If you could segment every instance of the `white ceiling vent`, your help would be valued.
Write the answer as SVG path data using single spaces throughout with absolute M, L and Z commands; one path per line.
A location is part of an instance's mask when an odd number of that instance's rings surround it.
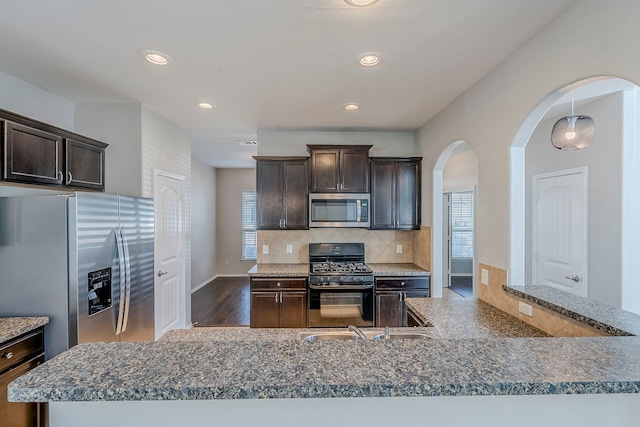
M 257 141 L 255 140 L 239 140 L 237 141 L 240 145 L 245 146 L 257 146 Z

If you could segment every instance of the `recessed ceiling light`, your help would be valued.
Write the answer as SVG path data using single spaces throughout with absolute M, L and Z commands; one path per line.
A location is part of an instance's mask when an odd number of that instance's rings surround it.
M 381 54 L 374 52 L 368 52 L 362 54 L 358 56 L 358 63 L 363 66 L 367 67 L 371 67 L 377 65 L 381 63 L 383 58 Z
M 368 6 L 378 1 L 379 0 L 344 0 L 349 4 L 350 4 L 354 6 L 363 7 Z
M 348 111 L 354 111 L 359 109 L 360 107 L 360 105 L 354 103 L 350 103 L 345 105 L 344 104 L 344 109 Z
M 215 107 L 215 105 L 209 102 L 205 101 L 201 101 L 196 103 L 197 106 L 202 109 L 211 109 Z
M 149 62 L 155 65 L 162 65 L 160 66 L 169 65 L 172 63 L 172 59 L 166 54 L 162 52 L 153 50 L 143 50 L 142 53 L 143 57 Z

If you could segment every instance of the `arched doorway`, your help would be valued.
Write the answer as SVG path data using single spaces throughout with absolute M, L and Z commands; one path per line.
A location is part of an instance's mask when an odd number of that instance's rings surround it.
M 477 181 L 477 156 L 472 146 L 463 140 L 453 142 L 446 147 L 438 158 L 433 171 L 433 199 L 432 262 L 432 274 L 431 279 L 432 297 L 439 298 L 443 297 L 443 287 L 450 283 L 451 263 L 451 243 L 454 239 L 447 240 L 447 230 L 451 227 L 450 217 L 448 216 L 445 202 L 451 193 L 472 192 L 472 201 L 475 197 Z M 471 257 L 467 256 L 458 259 L 460 265 L 468 263 L 473 281 L 473 297 L 477 295 L 475 286 L 476 280 L 475 243 L 473 245 Z M 473 229 L 473 224 L 460 232 L 462 240 L 471 230 L 471 242 L 475 241 Z M 461 275 L 469 274 L 463 266 Z
M 634 284 L 640 276 L 637 259 L 640 248 L 637 239 L 640 228 L 636 223 L 640 208 L 636 201 L 640 193 L 640 179 L 637 172 L 640 168 L 640 155 L 637 150 L 639 130 L 637 117 L 638 88 L 628 81 L 607 76 L 587 79 L 570 84 L 548 95 L 526 118 L 511 146 L 510 195 L 511 238 L 510 243 L 510 284 L 532 283 L 532 267 L 538 254 L 532 250 L 532 234 L 531 211 L 536 204 L 532 190 L 532 178 L 535 173 L 550 173 L 582 166 L 589 171 L 588 195 L 587 257 L 589 282 L 587 296 L 600 302 L 638 312 L 640 308 L 640 292 Z M 570 114 L 571 93 L 576 99 L 576 114 L 590 109 L 596 121 L 596 137 L 591 147 L 577 152 L 566 152 L 553 149 L 550 144 L 550 129 L 558 118 Z

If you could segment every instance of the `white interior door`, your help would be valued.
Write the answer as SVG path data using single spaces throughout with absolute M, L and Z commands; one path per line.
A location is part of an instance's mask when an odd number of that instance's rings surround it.
M 533 284 L 542 284 L 554 287 L 587 298 L 587 167 L 533 176 L 532 248 L 533 260 Z
M 443 240 L 443 287 L 451 287 L 451 193 L 443 193 Z
M 155 258 L 155 330 L 157 339 L 169 330 L 186 327 L 185 310 L 185 234 L 184 177 L 179 176 L 155 170 L 154 177 L 155 222 L 156 231 Z

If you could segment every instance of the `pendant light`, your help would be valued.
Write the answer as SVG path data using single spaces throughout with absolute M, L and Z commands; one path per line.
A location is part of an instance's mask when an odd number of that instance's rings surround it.
M 593 119 L 587 116 L 574 114 L 574 95 L 572 92 L 571 116 L 564 117 L 557 121 L 553 127 L 551 137 L 551 142 L 554 147 L 562 150 L 571 151 L 586 148 L 592 142 L 595 132 L 595 123 Z

